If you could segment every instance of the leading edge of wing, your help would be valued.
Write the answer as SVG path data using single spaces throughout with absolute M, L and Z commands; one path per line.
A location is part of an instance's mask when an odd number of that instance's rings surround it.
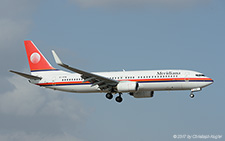
M 90 78 L 97 79 L 100 81 L 105 81 L 103 82 L 108 83 L 117 84 L 118 82 L 118 81 L 104 77 L 105 76 L 102 76 L 88 72 L 75 68 L 71 67 L 68 65 L 63 63 L 58 56 L 54 50 L 52 50 L 52 53 L 56 63 L 61 66 L 67 69 L 80 74 L 82 75 L 82 78 L 86 79 L 87 81 L 89 77 L 90 80 Z

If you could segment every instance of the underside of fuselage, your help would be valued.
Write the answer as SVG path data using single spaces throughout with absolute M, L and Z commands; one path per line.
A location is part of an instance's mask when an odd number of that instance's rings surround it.
M 207 86 L 210 85 L 209 82 L 166 82 L 162 83 L 139 83 L 139 86 L 138 91 L 168 91 L 185 90 L 190 90 L 196 88 L 202 88 Z M 106 93 L 109 91 L 105 91 L 100 89 L 96 86 L 91 87 L 91 84 L 86 84 L 74 85 L 70 84 L 72 85 L 58 85 L 44 86 L 44 87 L 56 90 L 64 91 L 68 92 L 79 93 Z

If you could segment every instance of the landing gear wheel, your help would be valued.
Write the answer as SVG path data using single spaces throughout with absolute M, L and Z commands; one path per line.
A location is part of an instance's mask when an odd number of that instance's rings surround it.
M 107 99 L 112 99 L 113 97 L 114 96 L 110 93 L 107 93 L 106 96 Z
M 193 98 L 194 98 L 194 94 L 190 94 L 190 97 Z
M 115 100 L 120 103 L 124 100 L 122 98 L 121 96 L 117 96 Z

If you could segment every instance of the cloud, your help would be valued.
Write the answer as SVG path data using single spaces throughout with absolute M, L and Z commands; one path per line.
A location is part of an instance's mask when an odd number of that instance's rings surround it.
M 81 140 L 71 135 L 67 134 L 58 135 L 54 136 L 50 135 L 46 136 L 46 135 L 35 133 L 37 134 L 32 133 L 34 134 L 28 134 L 24 132 L 14 132 L 10 134 L 6 134 L 2 135 L 0 133 L 0 140 L 3 141 L 16 141 L 14 140 L 19 141 L 79 141 Z
M 0 19 L 0 39 L 1 45 L 0 47 L 1 49 L 12 48 L 11 44 L 18 40 L 22 38 L 20 37 L 23 37 L 28 34 L 29 26 L 30 26 L 30 22 L 27 20 L 18 20 L 10 19 L 5 18 L 7 19 Z
M 162 6 L 171 7 L 188 6 L 193 5 L 204 2 L 204 3 L 209 0 L 68 0 L 70 1 L 81 6 L 82 7 L 111 7 L 111 6 L 115 7 L 119 7 L 123 6 L 122 7 L 126 6 L 125 7 L 129 6 L 134 7 L 151 6 Z
M 72 120 L 79 120 L 79 116 L 78 118 L 74 113 L 76 111 L 76 107 L 79 107 L 79 103 L 74 100 L 69 99 L 69 98 L 59 94 L 60 92 L 49 90 L 47 91 L 42 88 L 36 86 L 32 86 L 27 80 L 20 77 L 21 76 L 15 76 L 8 78 L 9 82 L 14 85 L 15 89 L 12 90 L 0 95 L 0 111 L 1 113 L 10 114 L 21 116 L 33 116 L 38 114 L 41 115 L 61 116 L 65 116 L 65 115 Z
M 7 92 L 0 95 L 0 132 L 0 139 L 11 140 L 18 138 L 18 140 L 56 140 L 78 140 L 75 136 L 77 132 L 84 122 L 88 114 L 87 113 L 81 104 L 77 101 L 70 95 L 64 95 L 59 92 L 43 89 L 39 87 L 30 85 L 25 79 L 18 76 L 14 76 L 9 78 L 9 82 L 13 84 L 15 89 Z
M 27 17 L 28 16 L 32 14 L 32 11 L 34 11 L 38 3 L 37 1 L 33 0 L 18 0 L 20 1 L 16 0 L 1 0 L 0 3 L 0 15 L 1 19 L 6 18 L 21 19 L 26 19 Z
M 19 70 L 23 69 L 26 65 L 24 62 L 25 58 L 23 43 L 23 41 L 29 33 L 31 30 L 32 25 L 32 21 L 29 18 L 35 9 L 37 2 L 33 0 L 1 0 L 0 5 L 0 65 L 1 63 L 0 78 L 1 76 L 0 83 L 2 88 L 0 90 L 0 94 L 5 92 L 11 89 L 13 89 L 13 84 L 9 83 L 7 78 L 11 75 L 8 71 L 8 70 L 13 68 L 14 69 Z
M 20 70 L 20 69 L 24 68 L 25 64 L 24 63 L 25 53 L 23 47 L 22 47 L 25 36 L 29 33 L 31 22 L 28 20 L 18 20 L 11 18 L 0 19 L 0 63 L 1 65 L 0 76 L 2 79 L 0 80 L 0 84 L 2 84 L 4 88 L 0 90 L 0 92 L 4 92 L 12 87 L 6 85 L 7 79 L 7 77 L 11 74 L 7 71 L 10 69 L 16 69 Z
M 31 17 L 36 7 L 37 2 L 33 0 L 2 0 L 0 3 L 0 62 L 1 66 L 0 75 L 0 83 L 1 87 L 0 92 L 0 140 L 7 141 L 11 141 L 15 140 L 22 141 L 37 141 L 41 140 L 48 141 L 55 141 L 62 140 L 75 141 L 79 140 L 77 137 L 77 133 L 80 129 L 85 121 L 87 114 L 86 110 L 83 107 L 72 95 L 66 94 L 62 94 L 59 92 L 48 90 L 29 84 L 27 80 L 8 72 L 9 69 L 14 69 L 20 71 L 28 67 L 27 63 L 23 63 L 26 58 L 26 54 L 25 56 L 23 41 L 31 31 L 32 23 Z

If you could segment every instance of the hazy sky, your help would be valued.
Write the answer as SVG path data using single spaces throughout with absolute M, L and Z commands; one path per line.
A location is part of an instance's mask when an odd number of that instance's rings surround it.
M 28 0 L 0 0 L 0 59 L 1 63 L 0 78 L 1 87 L 0 92 L 0 141 L 38 141 L 42 140 L 47 141 L 98 141 L 102 140 L 111 141 L 119 140 L 128 141 L 174 140 L 172 135 L 223 135 L 223 141 L 225 137 L 225 116 L 224 112 L 225 102 L 224 72 L 225 68 L 225 2 L 221 0 L 116 0 L 57 0 L 53 1 L 47 0 L 36 1 Z M 53 66 L 63 69 L 56 65 L 51 54 L 53 48 L 65 62 L 75 67 L 90 71 L 141 70 L 164 69 L 188 69 L 201 72 L 215 80 L 214 84 L 196 93 L 194 99 L 190 99 L 188 91 L 155 92 L 154 98 L 136 99 L 127 94 L 123 95 L 124 101 L 120 104 L 112 100 L 107 100 L 104 94 L 75 94 L 55 91 L 38 87 L 31 84 L 25 79 L 8 72 L 9 69 L 25 72 L 29 72 L 28 62 L 25 53 L 23 41 L 28 39 L 34 42 Z

